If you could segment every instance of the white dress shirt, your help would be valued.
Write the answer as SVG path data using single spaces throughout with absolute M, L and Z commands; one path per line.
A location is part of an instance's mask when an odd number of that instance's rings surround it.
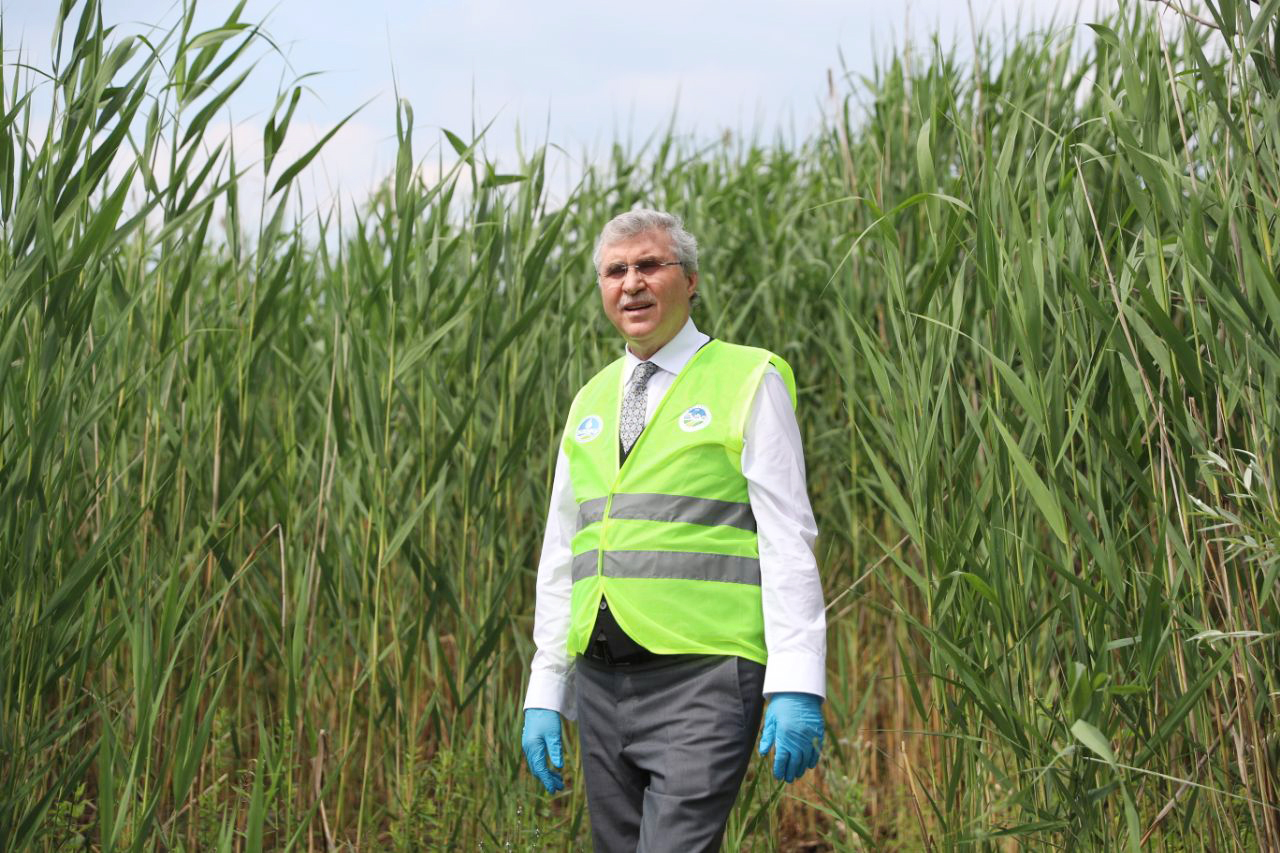
M 768 655 L 763 693 L 803 692 L 825 697 L 825 613 L 820 579 L 812 548 L 817 532 L 807 492 L 801 437 L 790 397 L 781 375 L 771 365 L 760 383 L 745 425 L 742 467 L 757 528 L 765 640 Z M 537 578 L 534 637 L 536 647 L 524 707 L 552 709 L 573 720 L 576 712 L 573 696 L 573 663 L 566 650 L 570 622 L 572 539 L 577 530 L 578 508 L 572 490 L 568 460 L 562 445 L 558 454 Z M 698 330 L 690 318 L 675 337 L 649 358 L 658 368 L 647 384 L 646 424 L 681 370 L 710 338 Z M 624 386 L 640 361 L 628 348 L 620 378 Z

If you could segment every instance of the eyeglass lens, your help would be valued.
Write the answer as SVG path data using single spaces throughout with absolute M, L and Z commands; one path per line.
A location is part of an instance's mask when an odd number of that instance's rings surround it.
M 629 266 L 635 269 L 641 276 L 651 276 L 657 273 L 666 264 L 656 259 L 645 259 Z M 614 263 L 605 268 L 604 276 L 609 279 L 620 279 L 625 278 L 629 265 L 623 263 Z

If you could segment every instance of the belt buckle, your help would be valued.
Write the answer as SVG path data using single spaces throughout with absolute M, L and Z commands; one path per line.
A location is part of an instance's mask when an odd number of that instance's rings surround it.
M 632 665 L 635 661 L 622 660 L 615 658 L 606 639 L 601 638 L 594 641 L 591 645 L 591 652 L 587 656 L 598 661 L 611 668 L 628 667 Z

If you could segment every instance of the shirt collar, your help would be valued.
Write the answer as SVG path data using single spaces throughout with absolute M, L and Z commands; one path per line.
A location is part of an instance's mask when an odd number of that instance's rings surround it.
M 690 317 L 677 334 L 667 343 L 648 359 L 662 370 L 678 375 L 700 348 L 710 340 L 709 336 L 699 331 Z M 624 348 L 625 356 L 623 375 L 624 383 L 628 381 L 640 361 L 628 348 Z

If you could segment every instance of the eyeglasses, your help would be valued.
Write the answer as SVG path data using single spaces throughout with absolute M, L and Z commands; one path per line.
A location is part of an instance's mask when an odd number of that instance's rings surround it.
M 664 262 L 653 259 L 645 259 L 633 264 L 628 264 L 619 262 L 608 265 L 600 274 L 601 278 L 614 281 L 621 281 L 625 278 L 629 269 L 634 269 L 641 277 L 649 277 L 656 274 L 663 267 L 681 265 L 681 261 L 672 261 Z

